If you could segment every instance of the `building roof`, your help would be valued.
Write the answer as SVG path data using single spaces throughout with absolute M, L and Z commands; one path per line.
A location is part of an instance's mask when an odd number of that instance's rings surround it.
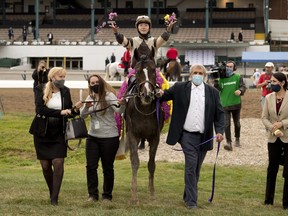
M 288 62 L 288 52 L 242 52 L 242 62 Z

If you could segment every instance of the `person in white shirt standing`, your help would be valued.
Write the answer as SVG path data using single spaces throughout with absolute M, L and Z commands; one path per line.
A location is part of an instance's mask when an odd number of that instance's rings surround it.
M 193 65 L 190 69 L 190 81 L 176 83 L 170 88 L 164 91 L 164 92 L 160 90 L 161 97 L 161 101 L 166 101 L 173 100 L 173 112 L 166 142 L 170 145 L 174 145 L 178 142 L 181 144 L 185 158 L 185 185 L 183 199 L 188 209 L 193 209 L 197 208 L 198 187 L 197 189 L 201 166 L 208 150 L 212 150 L 213 146 L 213 140 L 203 143 L 213 137 L 213 130 L 215 131 L 217 143 L 223 141 L 224 125 L 224 111 L 220 101 L 220 96 L 218 90 L 213 87 L 206 84 L 203 81 L 206 76 L 206 68 L 202 65 Z
M 256 87 L 257 84 L 260 76 L 261 75 L 258 68 L 256 68 L 254 69 L 253 80 L 253 85 Z

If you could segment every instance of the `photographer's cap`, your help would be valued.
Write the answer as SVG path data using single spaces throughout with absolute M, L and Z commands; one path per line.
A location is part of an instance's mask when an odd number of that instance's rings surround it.
M 271 62 L 267 62 L 265 65 L 265 67 L 273 67 L 274 69 L 274 64 Z

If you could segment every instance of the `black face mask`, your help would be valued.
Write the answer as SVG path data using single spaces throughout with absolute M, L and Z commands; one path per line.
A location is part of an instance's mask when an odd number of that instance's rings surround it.
M 59 88 L 59 89 L 64 87 L 65 80 L 56 80 L 52 82 L 55 87 Z
M 99 93 L 99 85 L 92 85 L 94 86 L 90 86 L 91 91 L 93 91 L 95 93 Z

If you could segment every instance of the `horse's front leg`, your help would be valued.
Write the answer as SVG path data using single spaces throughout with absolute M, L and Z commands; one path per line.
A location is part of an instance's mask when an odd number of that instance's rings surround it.
M 138 205 L 139 203 L 137 191 L 137 175 L 140 164 L 140 161 L 138 155 L 138 146 L 139 140 L 138 140 L 133 136 L 131 132 L 127 132 L 127 141 L 129 145 L 130 149 L 130 159 L 132 171 L 131 188 L 131 204 L 135 204 Z
M 154 181 L 154 175 L 156 167 L 155 159 L 158 146 L 159 142 L 159 137 L 154 139 L 150 141 L 149 142 L 149 147 L 150 145 L 149 152 L 148 170 L 149 172 L 149 184 L 150 196 L 153 201 L 155 199 L 154 194 L 155 194 Z

